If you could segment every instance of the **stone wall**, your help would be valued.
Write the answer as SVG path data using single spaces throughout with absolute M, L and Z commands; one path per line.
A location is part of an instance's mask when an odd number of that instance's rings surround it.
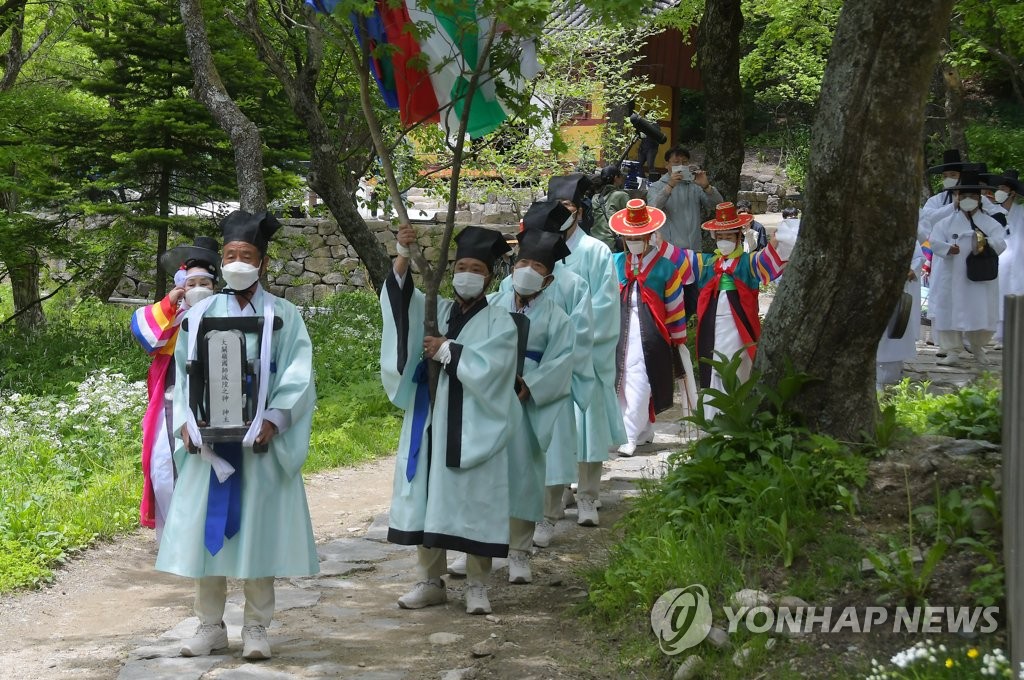
M 793 190 L 787 187 L 785 177 L 768 174 L 754 176 L 741 175 L 740 190 L 737 195 L 737 200 L 750 200 L 753 214 L 759 214 L 779 212 L 786 207 L 800 207 L 802 197 Z
M 281 219 L 283 226 L 269 248 L 270 262 L 264 283 L 270 292 L 301 305 L 319 303 L 332 294 L 371 287 L 367 273 L 356 253 L 333 219 L 323 218 Z M 116 297 L 135 298 L 149 298 L 153 290 L 154 272 L 140 273 L 137 267 L 129 265 L 115 293 Z M 416 223 L 420 244 L 428 260 L 434 261 L 439 253 L 437 245 L 443 232 L 443 223 Z M 386 220 L 366 220 L 367 225 L 392 258 L 396 254 L 396 239 L 394 227 Z M 486 224 L 490 227 L 512 235 L 517 229 L 517 224 Z M 172 235 L 170 241 L 176 244 L 184 240 Z M 454 260 L 454 247 L 449 252 L 449 261 Z

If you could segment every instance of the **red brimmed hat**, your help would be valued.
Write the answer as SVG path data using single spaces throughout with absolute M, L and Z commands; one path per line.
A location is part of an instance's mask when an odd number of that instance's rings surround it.
M 738 230 L 750 224 L 755 217 L 751 214 L 737 214 L 737 208 L 733 203 L 729 202 L 718 203 L 715 212 L 715 218 L 702 224 L 703 229 L 716 232 Z
M 609 226 L 612 231 L 623 236 L 640 236 L 652 233 L 665 224 L 666 216 L 662 210 L 647 206 L 643 199 L 632 199 L 627 202 L 626 207 L 612 215 L 609 219 Z

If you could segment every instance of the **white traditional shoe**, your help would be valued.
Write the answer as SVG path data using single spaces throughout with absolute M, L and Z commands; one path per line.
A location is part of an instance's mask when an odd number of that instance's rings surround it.
M 536 524 L 533 540 L 534 544 L 542 548 L 548 547 L 553 537 L 555 527 L 554 523 L 546 518 Z
M 972 359 L 973 355 L 971 351 L 965 349 L 960 352 L 958 356 L 960 360 L 965 361 Z
M 448 574 L 460 577 L 465 577 L 467 572 L 467 557 L 466 553 L 460 553 L 453 562 L 448 565 L 447 570 Z
M 520 550 L 510 550 L 508 557 L 509 583 L 516 584 L 526 584 L 532 582 L 532 575 L 530 567 L 530 556 L 528 552 Z
M 988 362 L 988 358 L 986 350 L 984 348 L 980 348 L 974 351 L 974 356 L 977 361 L 979 365 L 986 365 Z
M 243 626 L 241 635 L 243 644 L 242 658 L 249 660 L 259 660 L 271 658 L 271 651 L 269 642 L 266 631 L 266 627 L 261 625 L 252 625 L 250 626 Z
M 487 586 L 483 585 L 468 585 L 465 591 L 466 612 L 473 615 L 490 614 L 492 610 L 489 601 L 487 593 Z
M 936 363 L 942 366 L 946 366 L 955 365 L 960 359 L 956 356 L 951 354 L 946 356 L 939 358 Z
M 993 350 L 998 351 L 1002 350 L 1003 348 L 1003 344 L 1001 341 L 997 342 L 993 345 Z
M 563 491 L 561 500 L 561 504 L 563 508 L 575 506 L 576 502 L 575 495 L 570 486 L 566 486 Z
M 228 641 L 225 624 L 221 622 L 217 624 L 203 624 L 199 625 L 193 637 L 183 641 L 179 651 L 181 656 L 188 657 L 205 656 L 228 647 Z
M 413 589 L 398 599 L 399 606 L 404 609 L 418 609 L 445 603 L 447 598 L 446 588 L 442 580 L 438 578 L 418 582 Z
M 582 497 L 578 499 L 578 518 L 577 522 L 579 526 L 595 527 L 599 525 L 599 518 L 595 500 L 588 498 Z
M 653 442 L 655 433 L 653 428 L 653 424 L 649 423 L 648 424 L 638 437 L 636 444 L 641 445 L 649 444 Z
M 631 457 L 634 455 L 637 445 L 636 443 L 632 442 L 627 442 L 618 447 L 617 452 L 620 456 L 627 457 Z

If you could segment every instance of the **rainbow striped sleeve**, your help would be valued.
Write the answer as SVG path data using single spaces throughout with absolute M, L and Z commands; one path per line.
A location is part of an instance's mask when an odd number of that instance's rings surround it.
M 685 344 L 687 336 L 687 322 L 685 310 L 683 281 L 680 268 L 674 270 L 671 278 L 667 281 L 664 293 L 665 313 L 666 311 L 665 325 L 672 343 L 678 345 Z M 688 260 L 684 260 L 687 267 L 689 267 Z
M 170 301 L 168 296 L 158 303 L 137 309 L 132 316 L 131 327 L 132 332 L 138 342 L 148 354 L 171 354 L 174 350 L 174 341 L 180 320 L 179 320 L 174 306 Z
M 782 259 L 770 242 L 766 247 L 758 251 L 749 254 L 751 270 L 755 273 L 761 284 L 765 284 L 778 278 L 782 273 L 786 265 L 786 261 Z
M 666 241 L 663 241 L 660 250 L 661 256 L 670 260 L 677 269 L 679 274 L 682 285 L 688 285 L 696 283 L 697 269 L 696 263 L 698 259 L 694 251 L 679 248 Z

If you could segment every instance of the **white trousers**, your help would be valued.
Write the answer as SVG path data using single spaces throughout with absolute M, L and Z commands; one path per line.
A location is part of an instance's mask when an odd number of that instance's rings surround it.
M 623 373 L 618 394 L 619 407 L 622 413 L 627 442 L 635 445 L 650 426 L 650 409 L 651 389 L 644 358 L 639 318 L 634 293 L 630 306 L 630 319 L 623 368 Z
M 984 348 L 993 337 L 994 331 L 988 330 L 977 330 L 975 331 L 937 331 L 937 337 L 940 348 L 949 355 L 950 352 L 957 353 L 963 350 L 965 341 L 972 352 L 976 352 Z
M 159 544 L 169 508 L 174 484 L 174 472 L 172 454 L 167 429 L 165 413 L 161 413 L 158 419 L 158 430 L 153 441 L 150 462 L 150 479 L 152 484 L 155 500 L 155 523 L 156 539 Z
M 720 360 L 719 353 L 723 354 L 729 359 L 733 358 L 737 353 L 742 351 L 741 363 L 736 376 L 743 382 L 749 379 L 752 369 L 752 360 L 749 353 L 745 349 L 734 319 L 726 292 L 722 291 L 719 295 L 718 305 L 716 310 L 714 351 L 712 357 L 716 360 Z M 713 369 L 711 374 L 710 387 L 716 390 L 724 391 L 724 386 L 721 378 L 717 371 Z M 704 405 L 705 418 L 713 418 L 719 410 L 709 405 Z
M 245 601 L 243 620 L 243 626 L 257 625 L 269 626 L 274 612 L 275 604 L 274 577 L 253 579 L 244 579 L 243 586 Z M 196 596 L 194 610 L 202 625 L 217 625 L 223 620 L 227 591 L 227 578 L 222 576 L 210 576 L 196 579 Z
M 417 571 L 419 581 L 440 579 L 447 569 L 447 550 L 440 548 L 428 548 L 421 545 L 417 547 L 417 556 L 418 560 Z M 467 554 L 467 582 L 471 585 L 485 585 L 492 566 L 492 558 Z

